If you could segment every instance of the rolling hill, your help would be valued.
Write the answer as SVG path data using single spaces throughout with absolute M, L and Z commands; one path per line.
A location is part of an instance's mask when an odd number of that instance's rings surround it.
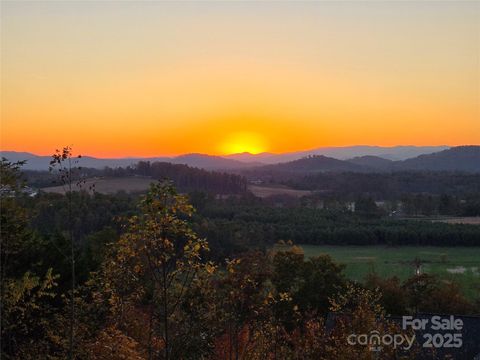
M 348 162 L 374 170 L 390 170 L 395 162 L 381 157 L 375 156 L 362 156 L 360 157 L 356 157 L 348 160 Z
M 126 167 L 137 163 L 140 161 L 167 161 L 170 159 L 165 157 L 151 158 L 97 158 L 89 156 L 83 156 L 79 162 L 79 166 L 90 168 L 101 169 L 107 167 Z M 13 162 L 26 160 L 26 164 L 21 168 L 28 170 L 48 170 L 51 156 L 43 156 L 25 152 L 5 151 L 1 151 L 0 156 L 5 158 Z
M 176 164 L 182 164 L 194 167 L 212 170 L 220 170 L 237 169 L 254 166 L 251 164 L 243 162 L 238 160 L 230 159 L 223 157 L 195 153 L 191 154 L 187 154 L 172 158 L 166 161 Z
M 421 147 L 401 146 L 390 148 L 386 148 L 370 146 L 356 146 L 341 148 L 322 148 L 321 152 L 334 154 L 335 156 L 318 155 L 311 152 L 304 152 L 280 154 L 263 153 L 255 155 L 244 153 L 225 156 L 215 156 L 195 153 L 182 155 L 174 157 L 126 158 L 111 159 L 82 156 L 79 166 L 100 169 L 107 167 L 125 167 L 133 165 L 140 161 L 159 162 L 168 162 L 174 164 L 183 164 L 208 170 L 228 170 L 233 171 L 256 168 L 265 171 L 292 172 L 303 173 L 334 171 L 372 172 L 379 171 L 399 171 L 416 170 L 480 172 L 480 146 L 462 146 L 450 148 L 442 147 Z M 23 168 L 27 170 L 47 170 L 51 156 L 40 156 L 25 152 L 1 151 L 0 156 L 12 161 L 28 160 Z M 422 155 L 400 160 L 392 160 L 392 158 L 404 157 L 408 154 L 418 154 L 420 151 Z M 342 159 L 351 153 L 355 156 Z M 441 149 L 441 151 L 428 153 L 435 149 Z M 370 154 L 375 153 L 379 155 Z
M 348 171 L 359 172 L 368 171 L 368 169 L 362 166 L 346 161 L 339 160 L 321 155 L 316 156 L 310 156 L 298 160 L 272 165 L 268 165 L 256 168 L 257 171 L 288 173 L 304 173 L 327 172 L 344 172 Z
M 251 154 L 247 152 L 224 156 L 227 158 L 237 160 L 244 162 L 258 162 L 266 164 L 271 164 L 287 162 L 297 160 L 314 155 L 321 155 L 340 160 L 347 160 L 355 157 L 374 156 L 395 161 L 403 160 L 425 154 L 433 153 L 448 149 L 448 146 L 399 146 L 387 147 L 359 145 L 357 146 L 335 147 L 322 147 L 306 151 L 293 152 L 276 154 L 265 152 L 257 154 Z
M 455 171 L 476 172 L 480 172 L 480 146 L 459 146 L 435 153 L 426 155 L 421 155 L 417 157 L 394 163 L 394 170 L 418 170 L 441 171 Z
M 435 153 L 422 155 L 401 161 L 391 161 L 378 157 L 369 156 L 359 157 L 348 160 L 351 163 L 364 166 L 376 171 L 454 171 L 469 172 L 473 173 L 480 172 L 480 146 L 460 146 L 455 147 Z
M 202 168 L 208 170 L 220 170 L 237 169 L 254 166 L 254 164 L 241 162 L 237 160 L 224 158 L 219 156 L 213 156 L 201 154 L 188 154 L 180 156 L 172 157 L 128 158 L 97 158 L 83 155 L 78 165 L 87 168 L 102 169 L 106 167 L 114 168 L 132 166 L 140 161 L 159 162 L 168 162 L 174 164 L 183 164 L 193 167 Z M 13 162 L 26 160 L 27 162 L 22 168 L 28 170 L 48 170 L 51 156 L 41 156 L 26 152 L 2 151 L 0 156 L 4 157 Z
M 407 171 L 459 171 L 475 173 L 480 172 L 480 146 L 460 146 L 441 151 L 433 154 L 422 155 L 409 159 L 401 161 L 393 161 L 376 156 L 368 156 L 356 157 L 345 161 L 332 158 L 321 155 L 317 156 L 309 156 L 301 159 L 283 163 L 258 167 L 250 171 L 255 174 L 283 174 L 287 173 L 294 174 L 308 174 L 322 172 L 384 172 Z

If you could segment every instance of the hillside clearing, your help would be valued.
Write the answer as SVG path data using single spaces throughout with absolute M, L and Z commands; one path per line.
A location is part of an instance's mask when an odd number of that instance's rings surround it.
M 88 178 L 80 187 L 74 186 L 74 190 L 82 189 L 91 192 L 95 191 L 104 194 L 114 194 L 120 191 L 124 191 L 128 193 L 133 193 L 146 191 L 151 183 L 155 181 L 154 179 L 147 177 L 120 177 L 118 178 Z M 64 194 L 66 189 L 62 186 L 52 186 L 40 189 L 45 192 Z
M 369 273 L 374 272 L 382 277 L 398 276 L 402 281 L 415 274 L 415 259 L 420 260 L 422 273 L 436 275 L 445 280 L 458 282 L 467 296 L 473 298 L 478 295 L 480 288 L 480 247 L 452 247 L 406 246 L 396 247 L 374 246 L 333 246 L 301 245 L 306 257 L 317 256 L 321 254 L 328 254 L 336 261 L 345 265 L 345 272 L 348 278 L 362 282 Z
M 256 197 L 264 198 L 272 196 L 282 195 L 286 195 L 294 197 L 300 197 L 309 195 L 313 192 L 305 190 L 298 190 L 282 186 L 270 186 L 272 187 L 267 186 L 249 185 L 248 190 L 252 192 Z

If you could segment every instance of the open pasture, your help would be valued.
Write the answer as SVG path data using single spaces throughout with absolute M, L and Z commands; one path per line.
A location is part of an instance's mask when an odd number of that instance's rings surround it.
M 480 291 L 480 247 L 421 247 L 408 246 L 396 247 L 374 246 L 335 246 L 301 245 L 306 257 L 317 256 L 321 254 L 328 254 L 336 261 L 345 265 L 345 272 L 348 278 L 362 282 L 369 272 L 374 272 L 383 277 L 389 277 L 396 276 L 403 280 L 415 274 L 416 267 L 415 263 L 417 258 L 421 265 L 421 272 L 438 276 L 447 281 L 455 281 L 459 283 L 467 296 L 472 297 Z

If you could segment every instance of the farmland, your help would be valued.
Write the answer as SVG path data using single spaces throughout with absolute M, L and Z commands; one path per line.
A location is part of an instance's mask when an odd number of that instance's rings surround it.
M 414 260 L 419 259 L 421 263 L 421 272 L 438 276 L 447 281 L 455 281 L 459 283 L 467 296 L 474 297 L 480 290 L 480 247 L 471 248 L 463 247 L 415 247 L 411 246 L 395 247 L 365 246 L 328 246 L 302 245 L 306 257 L 317 256 L 321 254 L 328 254 L 336 261 L 345 265 L 345 272 L 348 278 L 358 281 L 363 281 L 369 272 L 374 272 L 383 277 L 389 277 L 396 276 L 403 280 L 415 274 L 415 268 Z
M 478 217 L 460 217 L 448 218 L 444 219 L 432 220 L 434 222 L 441 222 L 453 224 L 463 224 L 480 225 L 480 217 L 476 216 Z
M 111 178 L 106 177 L 90 178 L 81 184 L 81 189 L 91 192 L 94 191 L 104 194 L 114 194 L 119 191 L 123 191 L 130 193 L 145 192 L 149 187 L 150 183 L 156 181 L 148 177 L 139 177 L 133 177 Z M 53 186 L 40 189 L 45 192 L 64 194 L 66 189 L 62 186 Z M 79 188 L 75 186 L 74 190 L 78 190 Z
M 89 178 L 85 180 L 81 187 L 85 190 L 91 192 L 94 188 L 96 192 L 107 194 L 114 194 L 119 191 L 124 191 L 130 193 L 143 192 L 147 190 L 151 182 L 155 182 L 155 180 L 150 177 L 142 176 L 127 176 L 125 177 L 99 177 Z M 262 198 L 271 196 L 284 195 L 295 197 L 300 197 L 310 195 L 312 191 L 298 190 L 279 185 L 275 186 L 261 186 L 251 185 L 247 188 L 256 196 Z M 40 189 L 43 191 L 53 193 L 65 193 L 63 186 L 50 186 Z M 78 190 L 76 187 L 74 190 Z
M 272 186 L 263 186 L 251 185 L 247 188 L 256 196 L 261 198 L 270 197 L 268 196 L 286 195 L 294 197 L 300 197 L 309 195 L 313 192 L 305 190 L 298 190 L 294 189 L 284 186 L 280 185 Z

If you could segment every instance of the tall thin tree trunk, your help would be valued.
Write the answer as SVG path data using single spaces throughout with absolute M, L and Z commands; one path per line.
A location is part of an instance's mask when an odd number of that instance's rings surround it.
M 234 325 L 235 331 L 235 335 L 234 339 L 235 343 L 234 342 L 235 348 L 234 346 L 235 352 L 235 360 L 238 360 L 239 358 L 239 334 L 238 325 L 236 321 Z
M 149 331 L 148 350 L 149 355 L 147 359 L 152 360 L 153 353 L 152 344 L 153 323 L 153 308 L 154 310 L 153 304 L 150 309 L 149 327 Z
M 232 322 L 233 321 L 229 320 L 229 332 L 228 330 L 229 336 L 229 360 L 232 360 L 233 354 L 233 335 Z
M 75 283 L 75 269 L 74 246 L 73 228 L 72 209 L 72 180 L 71 159 L 69 156 L 69 178 L 68 176 L 69 184 L 69 194 L 68 198 L 69 214 L 69 233 L 70 237 L 71 259 L 71 274 L 72 278 L 71 289 L 71 310 L 70 329 L 69 352 L 69 356 L 70 360 L 74 360 L 74 333 L 75 311 L 74 299 Z
M 163 272 L 163 296 L 164 300 L 163 305 L 163 314 L 164 326 L 165 356 L 165 360 L 169 360 L 169 335 L 168 320 L 168 316 L 167 309 L 168 311 L 167 286 L 166 267 L 165 263 L 162 268 Z
M 8 254 L 7 250 L 6 252 L 5 250 L 5 258 L 3 262 L 1 261 L 3 260 L 1 256 L 2 252 L 2 248 L 4 239 L 0 239 L 0 264 L 1 272 L 0 277 L 1 275 L 0 282 L 0 360 L 2 359 L 2 357 L 3 351 L 1 350 L 3 345 L 3 336 L 1 336 L 3 332 L 3 328 L 4 300 L 4 286 L 6 275 L 6 265 Z M 5 246 L 6 250 L 7 249 L 9 248 Z

